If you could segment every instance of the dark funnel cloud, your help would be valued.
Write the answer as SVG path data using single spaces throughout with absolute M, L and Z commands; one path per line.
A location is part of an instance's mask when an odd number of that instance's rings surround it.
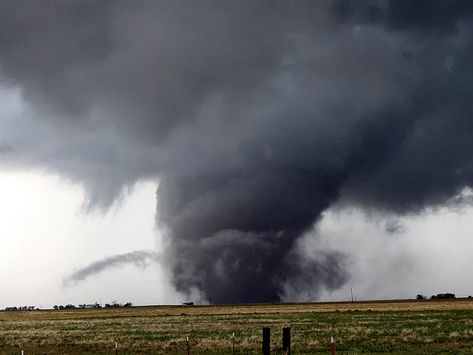
M 344 256 L 331 250 L 303 256 L 297 243 L 334 203 L 402 215 L 449 203 L 473 183 L 473 127 L 471 97 L 473 47 L 472 14 L 470 1 L 183 1 L 5 1 L 0 2 L 0 75 L 5 84 L 19 89 L 30 113 L 26 118 L 9 119 L 9 126 L 21 125 L 5 138 L 15 154 L 0 154 L 1 161 L 54 170 L 86 186 L 92 206 L 106 206 L 139 179 L 159 179 L 157 198 L 157 223 L 167 239 L 164 261 L 170 268 L 176 290 L 190 294 L 197 292 L 216 303 L 278 301 L 299 292 L 316 297 L 321 291 L 339 288 L 349 279 Z

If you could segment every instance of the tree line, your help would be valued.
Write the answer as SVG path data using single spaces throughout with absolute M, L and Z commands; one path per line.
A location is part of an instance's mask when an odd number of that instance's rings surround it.
M 419 293 L 416 297 L 417 300 L 423 300 L 432 299 L 430 300 L 441 299 L 454 299 L 456 298 L 455 294 L 451 293 L 440 293 L 436 295 L 433 295 L 429 298 L 427 296 L 420 294 Z M 471 296 L 467 297 L 470 298 L 471 298 Z
M 103 306 L 99 303 L 98 302 L 91 304 L 80 304 L 76 306 L 72 304 L 62 305 L 55 305 L 54 304 L 53 309 L 57 310 L 72 309 L 89 309 L 110 308 L 127 308 L 132 307 L 132 303 L 128 302 L 123 304 L 118 303 L 114 301 L 111 304 L 107 303 Z

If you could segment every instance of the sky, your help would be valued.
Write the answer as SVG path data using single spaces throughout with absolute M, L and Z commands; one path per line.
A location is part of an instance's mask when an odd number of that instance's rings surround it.
M 352 287 L 359 299 L 412 297 L 419 293 L 453 292 L 463 296 L 472 293 L 462 274 L 469 267 L 473 174 L 473 128 L 471 98 L 473 46 L 473 6 L 470 1 L 332 0 L 287 2 L 221 1 L 184 2 L 112 0 L 82 2 L 50 0 L 23 2 L 8 0 L 0 3 L 0 85 L 1 257 L 3 290 L 0 307 L 18 303 L 52 304 L 119 300 L 137 304 L 195 302 L 240 303 L 345 298 Z
M 159 263 L 147 262 L 145 267 L 132 264 L 106 270 L 74 284 L 64 285 L 64 280 L 77 269 L 108 256 L 125 254 L 133 250 L 161 250 L 159 234 L 155 226 L 154 210 L 156 182 L 143 182 L 138 184 L 129 195 L 106 212 L 84 210 L 84 188 L 65 181 L 59 176 L 38 171 L 1 171 L 0 176 L 0 202 L 2 247 L 0 251 L 0 281 L 3 286 L 0 295 L 0 307 L 27 305 L 49 308 L 56 304 L 131 302 L 138 305 L 155 304 L 178 304 L 188 299 L 175 291 L 165 270 Z M 393 221 L 401 230 L 394 233 L 386 232 L 386 223 L 394 223 L 391 219 L 380 220 L 356 210 L 328 211 L 318 228 L 308 233 L 301 245 L 315 257 L 319 250 L 331 249 L 349 255 L 350 281 L 338 290 L 317 295 L 310 294 L 310 290 L 290 294 L 289 300 L 345 301 L 350 299 L 350 287 L 357 299 L 378 299 L 411 298 L 420 293 L 428 296 L 442 292 L 452 292 L 460 296 L 473 295 L 473 285 L 464 275 L 472 265 L 471 256 L 473 252 L 473 208 L 464 208 L 460 210 L 445 209 L 427 212 L 422 215 Z
M 82 187 L 62 181 L 60 177 L 36 171 L 26 171 L 8 172 L 2 171 L 0 175 L 2 199 L 0 203 L 2 247 L 0 251 L 0 280 L 3 286 L 0 296 L 0 307 L 27 305 L 50 309 L 54 304 L 111 303 L 115 301 L 122 303 L 131 302 L 135 304 L 177 304 L 181 299 L 173 290 L 165 273 L 156 263 L 148 262 L 140 266 L 128 265 L 101 273 L 87 280 L 65 285 L 64 280 L 77 269 L 108 256 L 127 253 L 133 250 L 155 250 L 160 246 L 154 223 L 154 204 L 153 193 L 157 184 L 150 182 L 144 182 L 137 185 L 133 193 L 123 203 L 113 207 L 107 212 L 85 212 L 83 206 L 84 193 Z

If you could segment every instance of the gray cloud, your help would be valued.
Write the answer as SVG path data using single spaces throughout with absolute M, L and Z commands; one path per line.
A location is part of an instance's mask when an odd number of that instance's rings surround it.
M 386 232 L 391 234 L 404 233 L 406 232 L 406 228 L 402 223 L 401 221 L 397 220 L 388 220 L 385 224 L 384 228 Z
M 7 144 L 0 144 L 0 154 L 5 154 L 12 153 L 14 150 L 12 146 Z
M 88 265 L 77 270 L 72 273 L 63 280 L 63 285 L 66 286 L 73 285 L 83 281 L 92 276 L 110 269 L 124 266 L 128 264 L 132 264 L 139 268 L 143 268 L 147 267 L 149 262 L 158 262 L 158 256 L 156 252 L 147 250 L 139 250 L 131 252 L 112 256 L 93 262 Z
M 31 113 L 25 128 L 10 134 L 16 139 L 14 159 L 18 163 L 50 168 L 87 186 L 92 205 L 107 206 L 125 188 L 142 178 L 159 178 L 157 222 L 168 238 L 167 259 L 178 291 L 203 290 L 217 302 L 275 301 L 289 292 L 281 287 L 292 280 L 298 289 L 310 288 L 314 297 L 322 291 L 337 288 L 347 279 L 343 255 L 328 251 L 315 261 L 305 262 L 295 257 L 297 240 L 319 220 L 322 212 L 335 203 L 400 214 L 416 213 L 430 206 L 442 205 L 473 183 L 473 126 L 471 118 L 472 47 L 471 12 L 465 2 L 454 1 L 445 13 L 440 1 L 411 4 L 405 1 L 232 2 L 211 0 L 197 3 L 148 1 L 43 1 L 33 2 L 3 1 L 0 10 L 0 67 L 3 81 L 20 88 Z

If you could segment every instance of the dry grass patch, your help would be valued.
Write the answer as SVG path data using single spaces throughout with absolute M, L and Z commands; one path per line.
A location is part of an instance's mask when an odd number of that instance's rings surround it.
M 322 303 L 194 307 L 139 307 L 120 309 L 14 312 L 0 312 L 0 353 L 12 353 L 22 349 L 32 353 L 51 354 L 110 353 L 117 341 L 121 353 L 184 353 L 186 348 L 185 337 L 189 336 L 194 353 L 231 353 L 231 335 L 235 332 L 237 349 L 243 353 L 259 353 L 261 346 L 261 328 L 268 325 L 272 330 L 272 348 L 277 349 L 280 345 L 283 326 L 290 326 L 292 330 L 293 353 L 327 353 L 329 336 L 337 338 L 339 353 L 409 353 L 416 354 L 455 351 L 466 353 L 473 349 L 473 302 L 469 300 L 450 301 L 420 301 L 337 303 Z

